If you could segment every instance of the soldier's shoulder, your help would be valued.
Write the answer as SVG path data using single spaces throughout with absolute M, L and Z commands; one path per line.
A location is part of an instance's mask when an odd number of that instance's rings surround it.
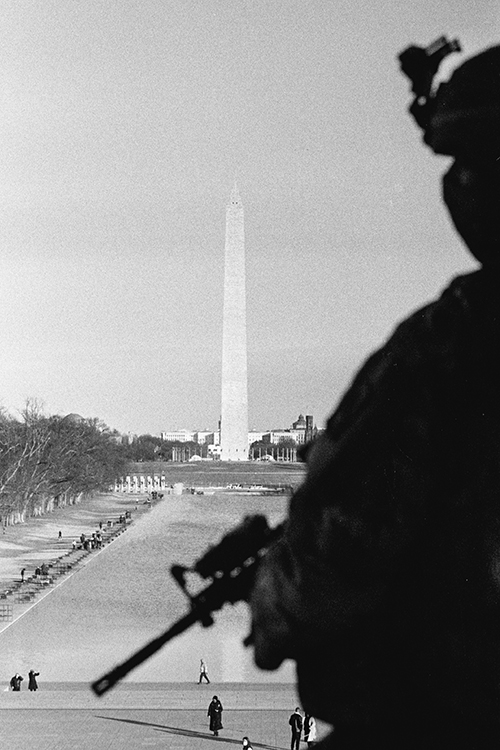
M 492 333 L 492 327 L 498 328 L 499 299 L 497 280 L 482 269 L 477 271 L 454 278 L 437 299 L 417 310 L 398 325 L 386 345 L 394 360 L 406 363 L 409 367 L 431 366 L 437 361 L 444 362 L 451 361 L 479 343 L 478 334 L 480 339 Z
M 396 400 L 400 390 L 408 379 L 416 383 L 422 378 L 422 382 L 435 377 L 438 371 L 457 368 L 475 339 L 474 330 L 482 327 L 480 322 L 489 316 L 484 313 L 485 301 L 493 299 L 488 281 L 482 271 L 455 277 L 438 298 L 413 312 L 406 319 L 399 323 L 383 345 L 370 355 L 358 371 L 335 411 L 327 422 L 327 431 L 334 434 L 338 424 L 343 422 L 346 415 L 350 419 L 376 402 L 387 405 Z

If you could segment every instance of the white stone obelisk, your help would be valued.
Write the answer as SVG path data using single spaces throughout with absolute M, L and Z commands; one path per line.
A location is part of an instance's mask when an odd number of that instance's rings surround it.
M 243 206 L 235 183 L 226 214 L 224 293 L 223 325 L 222 381 L 220 452 L 221 461 L 239 461 L 248 459 L 248 416 L 247 371 L 246 309 L 245 274 L 244 217 Z

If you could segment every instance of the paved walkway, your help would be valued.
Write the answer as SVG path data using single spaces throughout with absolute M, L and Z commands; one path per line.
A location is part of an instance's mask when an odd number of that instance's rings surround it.
M 152 750 L 241 750 L 243 736 L 250 737 L 254 750 L 288 750 L 290 743 L 288 720 L 291 711 L 255 710 L 223 710 L 223 728 L 217 738 L 209 732 L 205 706 L 199 710 L 95 710 L 76 710 L 18 711 L 2 710 L 2 723 L 0 733 L 6 742 L 5 746 L 23 750 L 80 750 L 86 748 L 99 748 L 105 750 L 138 750 L 143 747 Z M 327 728 L 319 727 L 319 739 L 328 733 Z
M 220 683 L 216 685 L 172 683 L 143 685 L 127 682 L 98 700 L 84 684 L 46 684 L 38 693 L 20 692 L 0 692 L 1 723 L 0 733 L 15 750 L 72 750 L 92 746 L 112 750 L 136 750 L 143 747 L 173 750 L 194 750 L 241 747 L 242 736 L 249 736 L 255 750 L 288 750 L 290 737 L 288 718 L 298 702 L 293 684 L 262 685 L 235 683 Z M 224 706 L 222 731 L 217 739 L 208 731 L 207 706 L 215 692 Z M 321 739 L 329 730 L 328 725 L 318 722 L 318 734 Z
M 49 683 L 39 680 L 39 690 L 33 694 L 27 690 L 27 682 L 25 679 L 20 692 L 14 693 L 3 686 L 0 690 L 0 709 L 35 709 L 72 710 L 80 709 L 97 710 L 135 710 L 148 709 L 197 710 L 209 703 L 213 695 L 218 694 L 226 710 L 278 710 L 291 712 L 298 703 L 295 685 L 291 683 L 248 683 L 234 682 L 188 683 L 152 683 L 122 682 L 101 697 L 97 697 L 92 691 L 89 683 L 77 683 L 67 682 Z

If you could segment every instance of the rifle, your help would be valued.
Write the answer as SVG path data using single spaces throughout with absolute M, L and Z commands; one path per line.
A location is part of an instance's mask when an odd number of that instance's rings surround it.
M 258 565 L 270 544 L 280 537 L 283 531 L 283 524 L 273 528 L 269 528 L 266 517 L 262 515 L 246 516 L 242 522 L 222 538 L 218 545 L 209 547 L 202 557 L 190 568 L 174 564 L 170 571 L 172 576 L 186 595 L 190 603 L 190 611 L 165 631 L 93 683 L 91 687 L 97 696 L 101 696 L 134 669 L 150 657 L 168 642 L 199 621 L 205 628 L 213 624 L 213 613 L 222 608 L 225 603 L 233 604 L 242 600 L 247 601 L 253 586 Z M 211 579 L 211 584 L 193 596 L 188 590 L 186 576 L 190 573 L 194 573 L 204 579 Z M 251 642 L 251 634 L 245 641 L 245 646 Z

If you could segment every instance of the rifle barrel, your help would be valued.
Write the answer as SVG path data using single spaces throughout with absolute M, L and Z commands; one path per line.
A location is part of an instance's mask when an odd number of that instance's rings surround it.
M 109 690 L 130 672 L 159 650 L 163 645 L 192 626 L 199 618 L 199 613 L 192 610 L 175 623 L 167 630 L 159 636 L 152 640 L 126 660 L 92 683 L 91 688 L 97 696 L 101 696 Z
M 258 531 L 262 534 L 262 516 L 253 516 L 246 519 L 243 525 L 239 527 L 224 538 L 217 548 L 211 549 L 202 559 L 205 565 L 208 555 L 213 562 L 215 553 L 220 555 L 221 545 L 229 539 L 240 553 L 241 561 L 234 565 L 230 572 L 223 575 L 214 577 L 210 585 L 194 597 L 188 595 L 191 601 L 191 610 L 162 634 L 151 641 L 120 664 L 91 684 L 91 688 L 97 696 L 101 696 L 134 669 L 155 653 L 167 642 L 183 632 L 199 621 L 205 626 L 213 624 L 212 613 L 222 608 L 225 603 L 235 603 L 242 600 L 247 600 L 254 580 L 256 569 L 263 551 L 272 542 L 281 536 L 285 524 L 281 524 L 273 529 L 269 529 L 264 518 L 264 538 L 258 538 L 251 556 L 247 548 L 245 555 L 241 556 L 241 540 L 242 528 L 248 531 L 249 526 L 253 529 L 258 525 Z M 222 572 L 222 568 L 215 567 L 214 571 Z M 203 570 L 199 574 L 207 577 Z

